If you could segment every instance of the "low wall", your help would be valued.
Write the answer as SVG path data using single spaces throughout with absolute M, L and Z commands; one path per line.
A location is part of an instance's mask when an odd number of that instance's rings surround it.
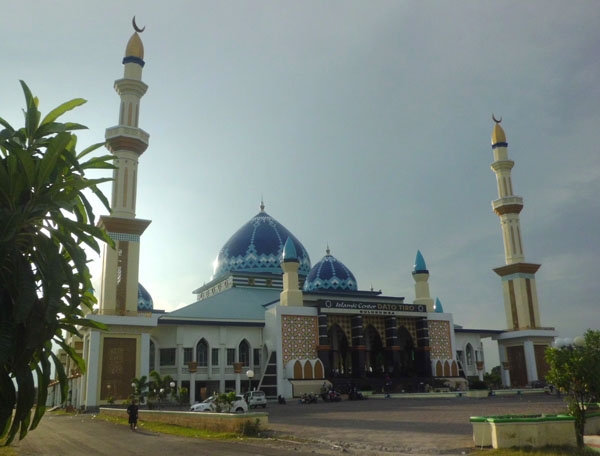
M 492 446 L 491 427 L 488 422 L 486 417 L 471 417 L 470 419 L 473 429 L 473 439 L 476 447 L 487 447 Z
M 172 411 L 148 410 L 139 410 L 138 416 L 140 421 L 157 422 L 170 424 L 211 431 L 220 432 L 243 433 L 243 428 L 248 422 L 253 425 L 258 422 L 259 429 L 265 429 L 268 425 L 268 413 L 261 412 L 245 413 L 222 413 L 200 412 Z M 127 418 L 127 413 L 125 409 L 111 408 L 100 407 L 99 413 L 105 415 Z
M 514 416 L 509 415 L 493 417 L 470 417 L 473 428 L 473 439 L 476 446 L 491 446 L 495 449 L 517 447 L 532 447 L 536 448 L 548 446 L 577 446 L 573 416 L 566 415 L 550 415 Z
M 469 390 L 465 392 L 462 393 L 468 397 L 475 398 L 487 398 L 490 394 L 489 390 Z
M 600 435 L 600 411 L 596 411 L 594 412 L 586 412 L 585 435 Z

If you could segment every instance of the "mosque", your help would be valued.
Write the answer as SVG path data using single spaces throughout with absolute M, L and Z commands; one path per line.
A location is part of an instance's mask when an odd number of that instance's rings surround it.
M 100 217 L 99 225 L 106 229 L 116 246 L 104 250 L 99 307 L 85 317 L 104 324 L 108 329 L 81 328 L 81 338 L 72 336 L 70 341 L 86 362 L 87 372 L 80 373 L 65 359 L 70 385 L 69 400 L 74 407 L 94 408 L 115 400 L 126 400 L 132 392 L 132 380 L 153 372 L 172 377 L 178 388 L 188 388 L 190 404 L 215 391 L 242 391 L 261 388 L 270 397 L 296 397 L 306 391 L 317 391 L 325 380 L 336 382 L 342 380 L 364 385 L 389 375 L 394 383 L 409 388 L 436 380 L 459 384 L 467 379 L 482 379 L 486 368 L 482 338 L 497 340 L 504 386 L 526 386 L 543 379 L 547 368 L 543 352 L 557 334 L 553 328 L 542 328 L 534 276 L 540 265 L 525 263 L 518 218 L 524 202 L 512 193 L 511 172 L 514 162 L 509 159 L 505 133 L 496 119 L 492 134 L 492 147 L 499 198 L 491 203 L 501 222 L 506 264 L 493 270 L 501 277 L 507 320 L 507 330 L 466 329 L 454 323 L 453 314 L 444 312 L 440 300 L 430 297 L 427 265 L 421 251 L 417 251 L 412 274 L 416 296 L 412 303 L 401 297 L 384 295 L 379 291 L 360 289 L 354 273 L 327 248 L 324 256 L 314 263 L 299 239 L 266 211 L 261 201 L 259 212 L 229 238 L 218 254 L 211 280 L 194 291 L 195 302 L 171 312 L 155 310 L 150 294 L 138 281 L 141 238 L 150 221 L 136 218 L 137 174 L 140 157 L 148 147 L 149 135 L 139 127 L 140 101 L 148 87 L 142 80 L 144 49 L 136 23 L 134 32 L 126 46 L 123 77 L 114 83 L 120 100 L 118 125 L 106 130 L 107 148 L 115 155 L 110 215 Z

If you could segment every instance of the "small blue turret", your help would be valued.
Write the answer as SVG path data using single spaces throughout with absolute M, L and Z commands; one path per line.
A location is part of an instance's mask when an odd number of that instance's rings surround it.
M 299 262 L 297 252 L 293 241 L 288 237 L 286 241 L 282 250 L 282 255 L 281 262 Z
M 429 273 L 428 272 L 427 267 L 424 259 L 420 251 L 421 250 L 418 250 L 416 256 L 415 263 L 413 267 L 413 274 Z

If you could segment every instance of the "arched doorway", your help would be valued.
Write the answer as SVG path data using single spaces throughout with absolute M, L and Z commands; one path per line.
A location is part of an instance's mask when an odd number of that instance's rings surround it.
M 328 331 L 328 334 L 331 345 L 331 349 L 329 355 L 330 359 L 329 360 L 331 368 L 331 374 L 335 376 L 338 375 L 348 375 L 350 372 L 349 368 L 351 363 L 348 340 L 346 335 L 339 325 L 336 324 L 331 326 Z
M 365 370 L 368 375 L 379 375 L 385 372 L 385 359 L 382 340 L 379 333 L 372 325 L 368 325 L 365 329 L 364 335 L 365 343 Z
M 398 331 L 398 345 L 400 346 L 399 369 L 399 375 L 404 377 L 416 375 L 415 360 L 415 346 L 412 337 L 406 327 L 401 326 Z

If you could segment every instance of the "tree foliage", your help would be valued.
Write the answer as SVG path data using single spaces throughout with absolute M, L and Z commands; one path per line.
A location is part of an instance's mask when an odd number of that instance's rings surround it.
M 42 118 L 36 98 L 25 83 L 21 81 L 26 103 L 24 127 L 16 129 L 0 117 L 0 188 L 0 439 L 9 445 L 17 434 L 20 439 L 37 426 L 44 412 L 53 363 L 64 400 L 68 387 L 63 365 L 52 351 L 52 343 L 58 345 L 76 364 L 81 372 L 85 371 L 84 361 L 67 342 L 67 332 L 79 335 L 78 326 L 101 327 L 84 317 L 86 309 L 91 310 L 96 300 L 92 292 L 91 276 L 87 264 L 85 245 L 99 253 L 99 240 L 113 245 L 107 233 L 94 225 L 94 212 L 86 194 L 95 195 L 109 211 L 108 201 L 97 186 L 110 178 L 91 179 L 85 176 L 89 170 L 113 168 L 111 155 L 89 156 L 103 144 L 95 144 L 77 153 L 77 136 L 71 132 L 87 128 L 79 124 L 56 122 L 61 115 L 85 103 L 84 99 L 73 99 L 58 106 Z M 37 381 L 38 394 L 36 398 L 34 374 Z
M 136 378 L 132 379 L 132 385 L 134 385 L 133 390 L 133 398 L 137 399 L 140 404 L 143 404 L 148 393 L 148 389 L 150 384 L 147 376 L 141 376 L 140 378 Z
M 175 380 L 169 375 L 162 376 L 156 371 L 154 370 L 150 372 L 149 392 L 148 395 L 150 399 L 158 399 L 159 404 L 163 401 L 170 395 L 174 394 L 177 388 L 173 388 L 169 385 Z
M 549 365 L 549 369 L 546 380 L 564 393 L 570 413 L 575 417 L 575 422 L 578 446 L 583 446 L 583 436 L 585 424 L 585 411 L 590 403 L 597 402 L 600 397 L 600 331 L 588 330 L 583 337 L 584 343 L 580 345 L 569 344 L 563 347 L 549 347 L 546 351 L 546 358 Z

